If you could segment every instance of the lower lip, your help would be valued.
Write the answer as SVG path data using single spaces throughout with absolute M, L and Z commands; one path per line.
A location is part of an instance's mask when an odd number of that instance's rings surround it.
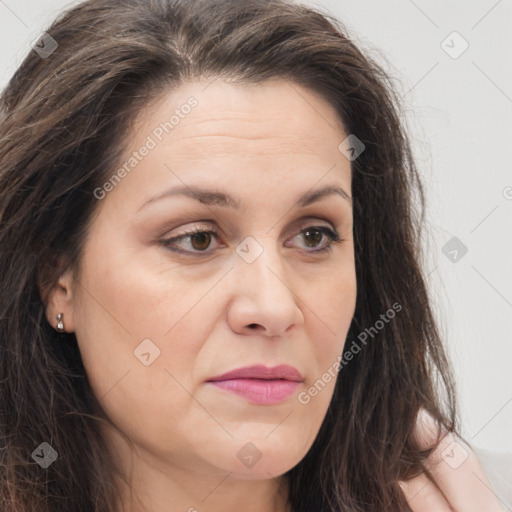
M 222 381 L 209 381 L 211 384 L 244 397 L 253 403 L 266 405 L 279 403 L 292 396 L 300 384 L 299 382 L 280 379 L 273 380 L 253 379 L 247 379 L 241 378 Z

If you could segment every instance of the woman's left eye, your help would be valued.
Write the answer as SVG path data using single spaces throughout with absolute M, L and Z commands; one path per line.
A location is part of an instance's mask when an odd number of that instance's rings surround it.
M 310 243 L 315 249 L 309 252 L 317 253 L 327 251 L 332 249 L 332 243 L 339 243 L 343 242 L 336 230 L 332 230 L 325 226 L 310 226 L 300 231 L 294 238 L 303 236 L 306 241 L 307 246 L 311 247 Z M 324 245 L 318 249 L 316 244 L 322 241 L 326 236 L 328 244 Z
M 219 235 L 216 230 L 204 230 L 200 229 L 194 229 L 176 237 L 164 240 L 161 243 L 169 249 L 174 252 L 185 254 L 198 255 L 210 254 L 213 251 L 207 251 L 213 238 L 218 241 Z M 332 230 L 325 226 L 310 226 L 300 231 L 292 240 L 299 237 L 303 237 L 306 242 L 306 247 L 314 247 L 314 249 L 305 251 L 309 253 L 319 253 L 333 249 L 331 244 L 343 242 L 336 230 Z M 187 242 L 188 248 L 184 249 L 183 246 L 179 247 L 177 243 L 183 241 Z M 320 246 L 320 242 L 327 237 L 327 243 Z M 289 247 L 288 241 L 285 246 Z

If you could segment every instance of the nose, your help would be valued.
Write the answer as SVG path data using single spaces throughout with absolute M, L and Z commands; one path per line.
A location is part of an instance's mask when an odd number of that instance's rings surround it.
M 240 334 L 253 334 L 257 333 L 270 337 L 289 335 L 293 328 L 303 324 L 304 318 L 300 307 L 301 301 L 297 293 L 293 288 L 293 284 L 276 248 L 272 248 L 269 242 L 258 257 L 250 263 L 242 257 L 237 256 L 235 260 L 235 268 L 230 274 L 234 284 L 228 314 L 228 322 L 233 330 Z

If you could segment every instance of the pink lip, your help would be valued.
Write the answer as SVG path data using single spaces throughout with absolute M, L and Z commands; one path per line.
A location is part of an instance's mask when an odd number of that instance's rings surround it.
M 288 365 L 281 365 L 271 368 L 261 365 L 257 365 L 249 367 L 241 368 L 226 373 L 208 380 L 208 382 L 227 391 L 235 393 L 244 397 L 250 401 L 257 404 L 273 404 L 281 402 L 293 394 L 304 378 L 297 369 Z

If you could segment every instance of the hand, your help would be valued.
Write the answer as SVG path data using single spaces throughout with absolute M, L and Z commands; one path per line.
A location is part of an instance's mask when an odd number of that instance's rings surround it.
M 450 433 L 444 435 L 439 445 L 428 458 L 424 464 L 434 478 L 434 484 L 424 473 L 408 481 L 399 482 L 411 509 L 416 512 L 501 512 L 505 510 L 501 505 L 476 456 L 469 446 L 459 438 Z M 438 431 L 437 422 L 423 409 L 419 414 L 415 434 L 422 449 L 427 449 L 435 443 Z

